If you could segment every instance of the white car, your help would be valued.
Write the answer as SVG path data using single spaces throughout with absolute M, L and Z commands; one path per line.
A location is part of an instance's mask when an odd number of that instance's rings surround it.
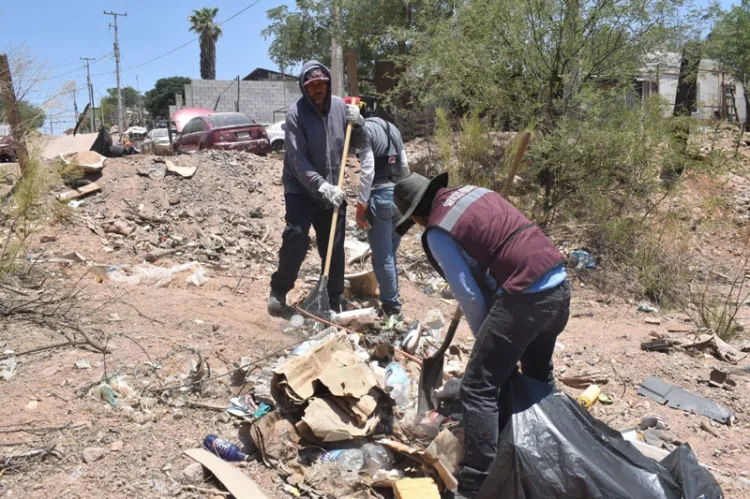
M 265 126 L 268 137 L 270 144 L 270 151 L 280 151 L 284 149 L 285 143 L 284 144 L 285 134 L 284 121 L 280 121 L 273 124 Z
M 163 154 L 169 154 L 171 151 L 169 140 L 168 131 L 166 128 L 156 128 L 148 132 L 144 141 L 140 146 L 142 153 Z

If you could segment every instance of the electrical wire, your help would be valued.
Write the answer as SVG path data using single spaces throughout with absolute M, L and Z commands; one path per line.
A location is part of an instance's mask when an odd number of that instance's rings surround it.
M 123 71 L 126 71 L 138 68 L 155 62 L 191 44 L 199 39 L 200 35 L 163 54 L 149 60 L 124 69 Z M 225 20 L 216 25 L 220 27 L 248 10 L 259 3 L 262 0 L 257 0 L 239 11 Z

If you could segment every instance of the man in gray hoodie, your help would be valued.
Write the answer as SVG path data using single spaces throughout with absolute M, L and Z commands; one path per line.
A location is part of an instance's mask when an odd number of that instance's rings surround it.
M 271 316 L 284 316 L 290 312 L 286 304 L 286 295 L 293 288 L 310 243 L 309 232 L 311 224 L 315 230 L 318 250 L 321 260 L 325 260 L 334 208 L 339 210 L 328 284 L 328 290 L 331 306 L 334 311 L 340 310 L 344 284 L 345 256 L 344 252 L 346 195 L 337 186 L 343 151 L 347 121 L 352 121 L 354 127 L 362 127 L 364 121 L 357 106 L 345 104 L 341 98 L 331 95 L 330 70 L 315 60 L 303 64 L 299 80 L 302 96 L 292 105 L 287 113 L 285 127 L 285 149 L 282 180 L 284 188 L 286 226 L 283 233 L 277 272 L 272 275 L 268 311 Z M 356 148 L 361 133 L 352 133 L 352 147 Z

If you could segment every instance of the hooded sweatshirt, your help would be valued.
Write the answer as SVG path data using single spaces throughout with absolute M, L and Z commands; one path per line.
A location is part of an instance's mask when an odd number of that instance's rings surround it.
M 341 158 L 344 146 L 347 121 L 345 104 L 341 98 L 331 95 L 330 70 L 319 62 L 313 60 L 304 64 L 299 77 L 299 84 L 302 95 L 289 109 L 286 116 L 285 135 L 285 150 L 282 179 L 285 193 L 307 194 L 320 201 L 318 190 L 323 181 L 333 185 L 337 185 Z M 317 109 L 303 84 L 305 74 L 315 68 L 320 68 L 329 78 L 328 92 L 323 114 Z

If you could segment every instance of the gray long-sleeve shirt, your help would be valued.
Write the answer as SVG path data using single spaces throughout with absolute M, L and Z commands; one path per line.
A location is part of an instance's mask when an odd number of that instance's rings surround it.
M 287 113 L 285 128 L 285 150 L 282 179 L 285 193 L 299 193 L 318 198 L 318 190 L 323 181 L 337 185 L 347 125 L 345 104 L 341 98 L 331 95 L 329 83 L 325 109 L 323 113 L 318 110 L 309 96 L 303 84 L 305 74 L 313 68 L 319 68 L 330 78 L 330 70 L 316 60 L 305 63 L 299 77 L 299 83 L 302 95 L 290 108 Z M 353 134 L 353 144 L 357 142 Z
M 380 189 L 394 185 L 391 181 L 386 181 L 375 182 L 375 158 L 385 156 L 395 156 L 399 158 L 403 178 L 409 175 L 408 161 L 403 142 L 400 132 L 396 126 L 380 118 L 368 118 L 362 128 L 362 132 L 358 136 L 361 147 L 357 151 L 360 161 L 360 183 L 358 201 L 363 204 L 367 204 L 372 190 Z M 391 142 L 389 146 L 385 127 L 389 127 Z

